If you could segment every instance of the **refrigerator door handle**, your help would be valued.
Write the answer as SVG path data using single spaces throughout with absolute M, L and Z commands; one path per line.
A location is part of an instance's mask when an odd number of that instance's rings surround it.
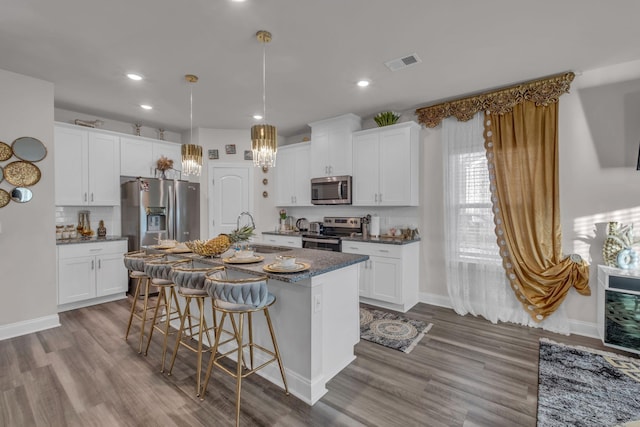
M 168 190 L 168 221 L 166 226 L 167 232 L 167 239 L 172 240 L 176 239 L 175 232 L 176 234 L 176 211 L 175 213 L 176 205 L 176 187 L 170 184 L 167 186 Z

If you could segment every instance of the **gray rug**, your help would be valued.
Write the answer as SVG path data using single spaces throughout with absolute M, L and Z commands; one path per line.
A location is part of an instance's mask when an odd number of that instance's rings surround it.
M 432 325 L 419 320 L 409 319 L 398 314 L 383 311 L 360 307 L 360 337 L 365 340 L 379 344 L 402 352 L 409 353 L 430 329 Z
M 560 344 L 546 339 L 540 339 L 539 372 L 537 427 L 574 426 L 606 426 L 635 425 L 634 421 L 640 420 L 640 359 L 630 358 L 616 354 L 583 347 L 577 347 Z

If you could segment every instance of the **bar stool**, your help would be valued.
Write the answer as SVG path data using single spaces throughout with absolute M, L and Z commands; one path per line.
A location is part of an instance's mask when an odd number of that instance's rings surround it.
M 148 310 L 154 309 L 154 306 L 149 306 L 150 278 L 145 272 L 145 261 L 158 260 L 166 258 L 165 254 L 148 254 L 144 251 L 129 252 L 124 254 L 124 262 L 125 266 L 129 272 L 129 277 L 136 281 L 135 289 L 126 331 L 125 336 L 127 342 L 133 319 L 135 318 L 141 321 L 140 331 L 139 348 L 138 353 L 142 353 L 143 340 Z M 138 301 L 144 290 L 143 305 L 142 310 L 136 310 Z
M 185 266 L 178 266 L 171 269 L 171 279 L 178 288 L 178 295 L 185 299 L 175 345 L 168 374 L 170 376 L 180 347 L 183 346 L 197 354 L 196 387 L 196 396 L 200 396 L 202 364 L 202 354 L 211 350 L 213 341 L 209 332 L 217 327 L 215 312 L 213 318 L 213 326 L 208 326 L 205 317 L 204 303 L 209 296 L 204 287 L 205 275 L 225 267 L 190 268 Z M 191 304 L 194 299 L 198 310 L 198 317 L 192 315 Z M 189 342 L 193 339 L 197 340 L 196 347 Z M 208 349 L 203 349 L 205 336 Z M 194 336 L 194 327 L 197 331 Z M 185 328 L 185 323 L 189 324 Z
M 189 259 L 171 260 L 166 260 L 150 261 L 145 263 L 145 272 L 151 279 L 151 285 L 157 287 L 159 291 L 145 351 L 145 356 L 147 355 L 154 331 L 157 330 L 164 335 L 162 350 L 162 357 L 161 372 L 164 372 L 167 345 L 171 319 L 172 321 L 180 318 L 180 308 L 175 289 L 175 286 L 170 277 L 171 269 L 179 265 L 193 262 Z M 164 311 L 164 320 L 157 317 L 161 306 Z M 172 312 L 172 299 L 175 304 L 175 308 Z
M 201 394 L 201 400 L 204 397 L 210 376 L 214 365 L 232 377 L 236 378 L 236 426 L 239 426 L 241 387 L 242 378 L 249 376 L 270 363 L 277 361 L 283 381 L 285 394 L 289 395 L 288 387 L 280 354 L 268 309 L 275 303 L 276 297 L 269 293 L 267 287 L 267 276 L 259 276 L 254 278 L 234 280 L 228 278 L 225 270 L 206 274 L 205 286 L 211 298 L 215 310 L 222 313 L 217 330 L 215 341 Z M 273 345 L 273 351 L 253 342 L 253 333 L 252 314 L 261 310 L 264 314 Z M 220 332 L 228 315 L 231 320 L 234 329 L 237 348 L 221 354 L 217 354 L 220 343 Z M 237 353 L 236 364 L 236 372 L 232 372 L 221 364 L 218 360 L 235 352 Z M 271 356 L 271 358 L 259 366 L 254 368 L 254 348 Z M 248 322 L 248 343 L 243 342 L 244 324 L 245 314 Z M 244 363 L 244 348 L 249 350 L 250 367 Z

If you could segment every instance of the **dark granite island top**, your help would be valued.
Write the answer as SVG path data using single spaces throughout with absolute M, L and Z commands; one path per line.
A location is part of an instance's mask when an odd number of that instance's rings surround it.
M 368 260 L 368 255 L 351 254 L 311 249 L 293 248 L 281 246 L 274 246 L 255 244 L 255 255 L 264 256 L 264 260 L 256 263 L 239 264 L 225 263 L 224 258 L 233 256 L 233 250 L 229 250 L 219 257 L 205 257 L 192 253 L 173 253 L 169 250 L 160 250 L 149 247 L 149 251 L 165 253 L 178 258 L 189 258 L 201 264 L 216 266 L 224 265 L 228 269 L 255 275 L 265 274 L 270 278 L 286 282 L 301 282 L 311 277 L 320 275 Z M 290 255 L 296 257 L 296 262 L 303 262 L 310 265 L 308 270 L 295 273 L 276 273 L 264 271 L 263 267 L 270 264 L 275 263 L 277 255 Z

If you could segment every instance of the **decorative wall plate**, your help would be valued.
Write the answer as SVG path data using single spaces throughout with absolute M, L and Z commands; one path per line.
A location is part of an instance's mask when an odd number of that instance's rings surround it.
M 13 153 L 11 147 L 7 144 L 3 142 L 0 142 L 0 161 L 4 161 L 10 159 Z
M 10 163 L 4 167 L 4 175 L 6 180 L 11 184 L 20 187 L 26 187 L 34 185 L 41 179 L 41 172 L 38 167 L 29 162 L 23 161 L 16 161 L 11 163 Z
M 10 201 L 10 197 L 8 192 L 3 189 L 0 189 L 0 208 L 1 208 L 7 205 Z

